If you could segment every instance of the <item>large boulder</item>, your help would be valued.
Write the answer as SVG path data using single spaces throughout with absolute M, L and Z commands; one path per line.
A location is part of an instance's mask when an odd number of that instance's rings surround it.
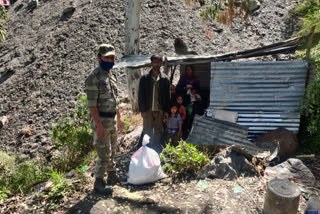
M 266 168 L 264 173 L 264 177 L 270 180 L 277 178 L 282 179 L 293 179 L 297 182 L 303 184 L 307 186 L 314 186 L 318 183 L 317 182 L 314 176 L 307 166 L 305 166 L 301 160 L 293 158 L 291 158 L 286 161 L 278 165 L 272 167 L 268 167 Z
M 279 144 L 280 150 L 278 155 L 281 156 L 285 155 L 289 156 L 291 155 L 295 155 L 298 150 L 299 146 L 299 142 L 296 135 L 291 131 L 288 130 L 284 128 L 279 128 L 277 129 L 272 131 L 258 137 L 255 141 L 256 145 L 263 148 L 273 145 L 275 146 Z
M 225 150 L 221 152 L 212 160 L 210 164 L 205 167 L 201 172 L 200 174 L 200 178 L 203 179 L 207 177 L 210 178 L 219 178 L 228 180 L 232 180 L 235 179 L 241 175 L 249 176 L 253 176 L 257 174 L 258 173 L 254 166 L 241 154 L 237 152 L 232 150 L 232 147 L 230 147 Z

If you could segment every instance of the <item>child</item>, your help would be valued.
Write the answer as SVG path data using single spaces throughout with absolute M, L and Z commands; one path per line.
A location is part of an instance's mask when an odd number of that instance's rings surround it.
M 184 121 L 186 117 L 186 114 L 185 109 L 183 105 L 183 99 L 181 95 L 179 95 L 179 97 L 178 95 L 176 99 L 178 110 L 178 112 L 182 119 L 182 121 Z
M 182 136 L 184 137 L 181 137 L 185 140 L 187 136 L 188 122 L 186 119 L 186 113 L 185 108 L 183 104 L 183 100 L 184 101 L 182 96 L 180 95 L 178 95 L 176 100 L 178 109 L 178 112 L 183 122 L 182 125 Z
M 178 144 L 179 137 L 182 137 L 182 120 L 178 112 L 178 108 L 176 104 L 172 104 L 170 108 L 170 112 L 169 117 L 164 119 L 164 121 L 167 125 L 167 141 L 168 143 L 170 138 L 171 140 L 171 145 L 175 146 L 179 145 Z
M 186 111 L 188 115 L 189 116 L 190 116 L 194 113 L 198 113 L 200 109 L 201 97 L 197 92 L 195 88 L 190 88 L 192 89 L 188 89 L 187 93 L 190 97 L 190 101 L 191 101 L 190 105 L 186 107 Z

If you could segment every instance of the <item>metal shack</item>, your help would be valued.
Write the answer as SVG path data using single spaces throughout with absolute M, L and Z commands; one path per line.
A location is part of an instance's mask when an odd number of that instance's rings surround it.
M 223 109 L 231 111 L 238 112 L 239 116 L 237 124 L 248 127 L 248 139 L 252 139 L 261 134 L 277 128 L 282 127 L 297 133 L 299 129 L 300 120 L 299 107 L 304 94 L 308 67 L 307 62 L 294 60 L 286 61 L 240 61 L 232 62 L 232 60 L 275 54 L 276 53 L 287 53 L 295 49 L 299 39 L 292 39 L 255 49 L 213 56 L 188 55 L 173 57 L 166 57 L 165 66 L 165 71 L 169 76 L 173 74 L 177 66 L 180 65 L 180 73 L 183 74 L 185 65 L 192 64 L 196 73 L 197 78 L 200 80 L 200 94 L 203 98 L 206 109 Z M 150 66 L 150 56 L 130 56 L 122 58 L 121 62 L 116 67 L 140 68 Z M 137 84 L 141 75 L 136 75 L 134 80 Z

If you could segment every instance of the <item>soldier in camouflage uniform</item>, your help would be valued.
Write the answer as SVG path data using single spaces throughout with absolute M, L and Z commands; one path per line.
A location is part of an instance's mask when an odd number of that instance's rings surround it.
M 107 184 L 112 185 L 119 181 L 116 171 L 114 158 L 116 150 L 117 136 L 117 121 L 119 128 L 123 129 L 123 123 L 121 119 L 120 113 L 117 107 L 118 103 L 116 81 L 116 76 L 112 73 L 111 68 L 114 66 L 115 52 L 113 45 L 104 44 L 99 46 L 98 55 L 99 66 L 94 71 L 90 73 L 85 83 L 85 88 L 87 96 L 90 112 L 93 119 L 92 123 L 92 127 L 94 135 L 94 145 L 98 156 L 95 168 L 95 179 L 94 188 L 97 192 L 105 195 L 112 194 L 112 188 L 106 187 L 106 183 L 104 181 L 104 176 L 106 170 L 108 174 Z

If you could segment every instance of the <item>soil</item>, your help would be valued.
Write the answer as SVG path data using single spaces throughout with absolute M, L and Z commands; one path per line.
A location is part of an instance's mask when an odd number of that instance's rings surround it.
M 258 214 L 262 213 L 267 180 L 262 177 L 240 177 L 231 181 L 220 179 L 213 179 L 198 180 L 194 178 L 185 180 L 174 180 L 170 177 L 166 178 L 155 183 L 144 185 L 131 185 L 126 183 L 127 174 L 131 156 L 136 149 L 137 142 L 132 142 L 131 147 L 131 151 L 128 151 L 116 158 L 121 177 L 124 182 L 120 184 L 113 186 L 114 192 L 112 197 L 106 197 L 98 194 L 92 191 L 94 180 L 91 174 L 94 166 L 94 159 L 84 171 L 86 178 L 86 182 L 78 185 L 77 190 L 64 196 L 58 204 L 54 205 L 44 202 L 43 198 L 36 196 L 39 187 L 35 188 L 35 192 L 27 195 L 16 196 L 6 201 L 0 208 L 0 213 L 67 213 L 71 214 L 80 213 L 90 213 L 94 214 L 111 213 L 125 213 L 158 214 L 169 213 L 195 213 L 200 214 L 207 213 L 236 214 Z M 306 207 L 306 194 L 301 194 L 298 213 L 303 214 Z M 45 184 L 39 185 L 43 192 Z M 71 178 L 71 184 L 74 178 Z

